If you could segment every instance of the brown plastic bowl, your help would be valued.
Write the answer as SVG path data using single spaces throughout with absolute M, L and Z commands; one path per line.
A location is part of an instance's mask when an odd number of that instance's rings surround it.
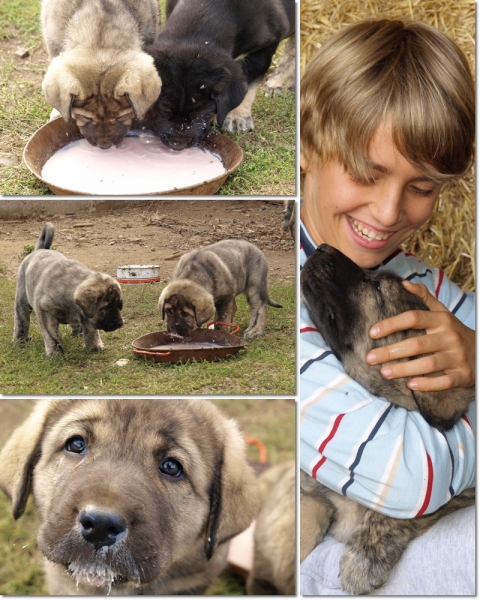
M 173 363 L 195 361 L 216 361 L 236 355 L 240 350 L 246 346 L 246 342 L 236 336 L 224 331 L 211 329 L 196 329 L 187 336 L 180 338 L 164 331 L 150 333 L 140 337 L 132 342 L 132 348 L 134 353 L 156 362 L 169 362 Z
M 60 117 L 45 124 L 34 133 L 26 144 L 23 155 L 24 161 L 27 167 L 35 176 L 46 184 L 55 195 L 90 195 L 71 189 L 64 189 L 56 186 L 46 181 L 41 176 L 42 170 L 48 159 L 59 150 L 71 142 L 83 138 L 74 120 L 68 124 Z M 211 129 L 209 134 L 199 143 L 201 147 L 220 156 L 226 172 L 214 178 L 190 187 L 180 188 L 175 188 L 171 190 L 138 195 L 211 195 L 217 192 L 229 174 L 235 171 L 243 161 L 243 150 L 235 141 Z M 139 124 L 131 129 L 140 129 Z

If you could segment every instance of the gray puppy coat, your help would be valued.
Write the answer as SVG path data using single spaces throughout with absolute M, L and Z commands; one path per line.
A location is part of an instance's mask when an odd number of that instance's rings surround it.
M 86 348 L 90 351 L 100 351 L 105 347 L 97 330 L 114 331 L 124 324 L 120 312 L 122 305 L 120 285 L 109 275 L 94 271 L 77 261 L 68 259 L 61 253 L 50 249 L 54 234 L 54 226 L 48 222 L 43 229 L 34 251 L 23 260 L 18 270 L 15 306 L 14 340 L 28 340 L 31 311 L 35 311 L 45 344 L 45 350 L 48 357 L 59 351 L 63 353 L 61 337 L 58 327 L 60 323 L 70 324 L 74 335 L 83 334 Z

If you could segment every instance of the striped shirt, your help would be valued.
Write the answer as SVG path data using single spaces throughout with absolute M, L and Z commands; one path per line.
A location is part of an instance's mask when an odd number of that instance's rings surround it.
M 453 496 L 474 485 L 475 469 L 475 402 L 471 403 L 468 413 L 450 431 L 443 431 L 429 425 L 419 413 L 394 406 L 384 398 L 377 398 L 346 374 L 340 362 L 336 359 L 311 321 L 302 302 L 300 313 L 300 416 L 301 468 L 326 486 L 370 508 L 396 518 L 410 518 L 433 512 Z M 461 321 L 471 329 L 475 329 L 475 311 L 474 294 L 464 292 L 444 276 L 443 272 L 420 261 L 412 255 L 398 250 L 384 261 L 380 267 L 386 266 L 404 279 L 423 284 Z M 300 261 L 302 266 L 316 246 L 300 223 Z

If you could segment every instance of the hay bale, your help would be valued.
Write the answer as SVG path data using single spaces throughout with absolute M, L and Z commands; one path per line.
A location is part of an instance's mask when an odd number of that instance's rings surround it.
M 474 42 L 475 28 L 475 2 L 468 0 L 302 0 L 300 11 L 301 48 L 300 61 L 301 75 L 313 53 L 333 34 L 347 25 L 369 18 L 408 18 L 422 21 L 433 25 L 453 39 L 465 53 L 474 74 L 475 54 Z M 438 200 L 436 209 L 429 221 L 404 244 L 405 248 L 433 266 L 443 269 L 448 277 L 466 290 L 475 290 L 475 181 L 473 168 L 464 178 L 449 183 L 443 190 Z

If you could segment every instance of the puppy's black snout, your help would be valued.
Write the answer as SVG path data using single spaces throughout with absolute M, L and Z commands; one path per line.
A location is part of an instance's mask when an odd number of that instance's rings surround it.
M 78 520 L 81 532 L 85 540 L 94 545 L 97 550 L 104 546 L 111 546 L 120 540 L 125 534 L 127 530 L 127 524 L 121 515 L 117 513 L 103 510 L 91 507 L 84 510 L 80 513 Z

